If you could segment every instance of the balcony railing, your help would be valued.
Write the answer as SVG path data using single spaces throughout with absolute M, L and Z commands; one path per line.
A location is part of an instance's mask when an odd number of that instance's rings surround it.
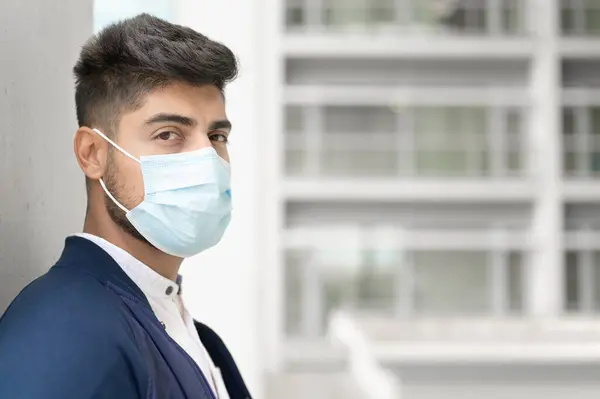
M 289 32 L 348 32 L 354 31 L 465 35 L 478 36 L 513 36 L 522 35 L 527 32 L 526 18 L 529 1 L 524 0 L 370 0 L 287 0 L 286 25 Z
M 422 177 L 513 178 L 527 175 L 529 157 L 532 153 L 527 137 L 526 101 L 521 90 L 505 90 L 470 92 L 462 90 L 429 90 L 428 99 L 410 95 L 401 102 L 397 98 L 398 92 L 390 89 L 353 91 L 339 88 L 313 92 L 302 89 L 288 91 L 286 150 L 286 170 L 289 177 L 316 178 L 401 178 Z M 353 98 L 361 98 L 363 103 L 353 102 Z M 444 106 L 440 98 L 448 97 Z
M 559 317 L 533 320 L 525 318 L 487 317 L 463 318 L 419 318 L 403 320 L 364 314 L 354 314 L 355 322 L 360 325 L 371 343 L 372 350 L 378 360 L 389 364 L 400 361 L 412 361 L 459 362 L 463 361 L 483 363 L 490 362 L 528 363 L 535 362 L 597 362 L 600 358 L 600 324 L 597 319 L 586 317 Z
M 286 271 L 287 315 L 287 331 L 290 336 L 313 337 L 323 333 L 324 324 L 332 311 L 341 308 L 364 310 L 393 317 L 432 315 L 458 316 L 463 315 L 498 315 L 522 312 L 526 275 L 526 255 L 531 244 L 524 232 L 496 230 L 473 232 L 450 231 L 433 233 L 411 231 L 399 236 L 389 229 L 372 236 L 352 235 L 352 229 L 322 230 L 320 235 L 314 227 L 312 235 L 308 230 L 288 234 Z M 487 237 L 487 242 L 482 241 L 480 237 Z

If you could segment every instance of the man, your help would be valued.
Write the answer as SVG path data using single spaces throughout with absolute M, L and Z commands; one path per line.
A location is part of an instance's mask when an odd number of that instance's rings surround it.
M 225 112 L 223 89 L 237 74 L 237 61 L 229 49 L 188 28 L 169 23 L 148 15 L 141 15 L 107 27 L 84 46 L 74 70 L 76 78 L 76 104 L 79 127 L 74 138 L 74 154 L 87 180 L 88 204 L 83 233 L 67 238 L 62 256 L 49 272 L 24 288 L 0 320 L 0 398 L 5 399 L 146 399 L 226 399 L 251 398 L 228 349 L 211 329 L 191 318 L 181 298 L 181 280 L 177 273 L 184 258 L 197 254 L 219 242 L 230 220 L 231 199 L 227 145 L 231 127 Z

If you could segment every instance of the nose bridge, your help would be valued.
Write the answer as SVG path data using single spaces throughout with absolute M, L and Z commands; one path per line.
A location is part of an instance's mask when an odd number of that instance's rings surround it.
M 210 139 L 208 135 L 205 131 L 201 131 L 194 135 L 194 138 L 190 144 L 190 150 L 198 150 L 209 147 L 213 147 Z

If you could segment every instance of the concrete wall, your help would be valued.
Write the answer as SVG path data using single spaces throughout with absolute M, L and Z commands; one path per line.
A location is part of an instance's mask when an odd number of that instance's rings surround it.
M 0 1 L 0 315 L 12 299 L 27 283 L 47 270 L 60 254 L 65 236 L 81 229 L 85 206 L 84 178 L 75 161 L 72 142 L 76 127 L 73 93 L 73 82 L 71 70 L 81 45 L 92 32 L 92 0 L 64 0 L 59 2 L 40 0 L 23 0 L 19 1 Z

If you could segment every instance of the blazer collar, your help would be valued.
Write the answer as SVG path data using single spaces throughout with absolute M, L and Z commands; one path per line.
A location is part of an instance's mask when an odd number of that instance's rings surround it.
M 57 268 L 73 268 L 88 273 L 105 285 L 112 284 L 125 291 L 149 307 L 150 307 L 146 297 L 141 290 L 127 275 L 108 253 L 91 241 L 81 237 L 71 236 L 66 239 L 65 246 L 61 256 L 54 267 Z

